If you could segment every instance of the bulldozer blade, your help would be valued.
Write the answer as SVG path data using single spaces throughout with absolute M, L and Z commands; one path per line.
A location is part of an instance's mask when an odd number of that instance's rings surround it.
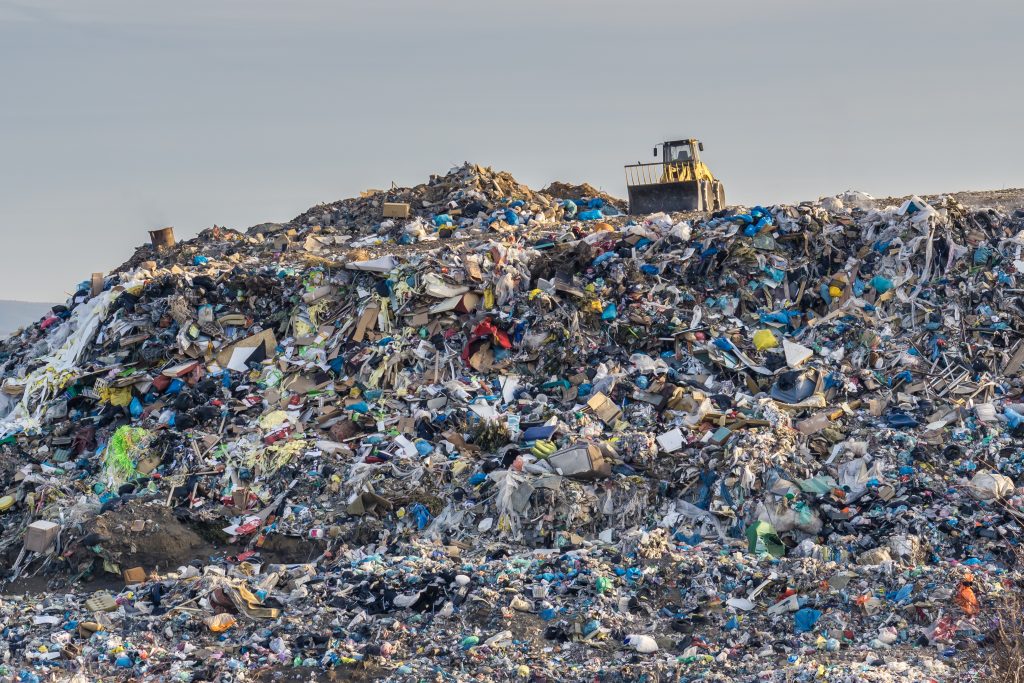
M 635 215 L 659 212 L 706 211 L 713 208 L 715 200 L 711 183 L 704 181 L 683 181 L 631 186 L 628 187 L 629 213 Z

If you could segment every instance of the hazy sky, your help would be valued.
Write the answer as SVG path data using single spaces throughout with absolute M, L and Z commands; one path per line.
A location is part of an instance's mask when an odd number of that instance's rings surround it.
M 183 239 L 215 223 L 237 228 L 291 218 L 318 202 L 348 197 L 368 187 L 415 184 L 464 160 L 500 167 L 535 187 L 556 179 L 590 182 L 614 194 L 624 195 L 622 164 L 647 159 L 654 142 L 693 135 L 705 141 L 705 161 L 724 181 L 731 202 L 762 203 L 807 199 L 855 188 L 879 195 L 1023 186 L 1024 54 L 1020 40 L 1024 6 L 1020 0 L 827 0 L 646 1 L 532 0 L 511 2 L 424 0 L 177 0 L 160 3 L 135 0 L 0 0 L 0 225 L 3 241 L 0 298 L 59 300 L 90 272 L 118 266 L 155 226 L 172 225 Z

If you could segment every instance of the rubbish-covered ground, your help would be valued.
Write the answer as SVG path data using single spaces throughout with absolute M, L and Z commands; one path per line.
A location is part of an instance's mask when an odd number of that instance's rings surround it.
M 964 204 L 951 196 L 883 201 L 855 192 L 796 205 L 728 209 L 715 215 L 623 215 L 624 204 L 587 187 L 556 184 L 538 193 L 492 170 L 467 164 L 416 188 L 397 188 L 314 208 L 287 224 L 264 224 L 242 232 L 216 227 L 174 246 L 144 246 L 120 269 L 82 284 L 68 302 L 1 345 L 0 437 L 1 681 L 760 681 L 990 681 L 1007 622 L 996 618 L 1021 587 L 1023 408 L 1024 218 L 1018 195 Z

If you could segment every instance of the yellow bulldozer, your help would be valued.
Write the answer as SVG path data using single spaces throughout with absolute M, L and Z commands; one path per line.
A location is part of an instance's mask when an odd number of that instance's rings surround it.
M 661 143 L 661 162 L 639 163 L 625 166 L 630 214 L 644 214 L 662 211 L 666 212 L 687 211 L 716 211 L 725 207 L 724 186 L 699 158 L 704 145 L 696 139 L 682 139 Z M 658 146 L 654 146 L 653 155 L 658 158 Z

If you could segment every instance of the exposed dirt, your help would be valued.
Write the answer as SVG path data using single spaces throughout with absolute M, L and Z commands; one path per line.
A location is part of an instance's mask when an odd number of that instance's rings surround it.
M 104 573 L 119 572 L 132 567 L 141 567 L 148 572 L 153 570 L 168 571 L 197 559 L 208 562 L 211 555 L 222 553 L 224 549 L 205 540 L 175 516 L 174 510 L 155 500 L 145 502 L 135 500 L 117 509 L 105 512 L 89 522 L 84 529 L 85 535 L 69 548 L 69 560 L 72 566 L 82 568 L 93 562 L 94 574 L 97 578 Z
M 270 562 L 288 564 L 311 562 L 320 556 L 328 546 L 327 542 L 323 540 L 314 540 L 277 534 L 268 535 L 263 545 L 258 550 L 263 559 Z
M 554 181 L 545 188 L 541 192 L 557 199 L 565 199 L 576 200 L 582 198 L 601 198 L 607 203 L 621 209 L 626 207 L 626 202 L 600 190 L 586 183 L 576 185 L 559 181 Z
M 229 538 L 221 529 L 227 521 L 205 522 L 190 519 L 185 511 L 169 508 L 160 500 L 133 502 L 100 515 L 86 525 L 83 537 L 68 546 L 63 559 L 41 568 L 39 564 L 27 564 L 23 576 L 16 581 L 0 585 L 0 595 L 30 594 L 64 589 L 77 580 L 77 588 L 88 591 L 104 589 L 119 590 L 125 585 L 119 572 L 129 568 L 141 567 L 147 572 L 165 572 L 198 561 L 205 565 L 215 556 L 223 558 L 246 551 L 249 539 L 236 543 L 229 543 Z M 261 548 L 254 548 L 263 562 L 294 564 L 315 561 L 328 548 L 326 541 L 270 533 Z M 21 546 L 11 545 L 1 559 L 8 566 L 13 565 Z
M 51 574 L 39 574 L 22 577 L 17 580 L 3 585 L 0 589 L 0 595 L 27 595 L 66 590 L 70 577 L 65 573 L 59 571 Z M 101 590 L 120 591 L 125 584 L 121 578 L 107 572 L 102 572 L 92 578 L 76 585 L 76 590 L 87 592 L 92 592 Z

